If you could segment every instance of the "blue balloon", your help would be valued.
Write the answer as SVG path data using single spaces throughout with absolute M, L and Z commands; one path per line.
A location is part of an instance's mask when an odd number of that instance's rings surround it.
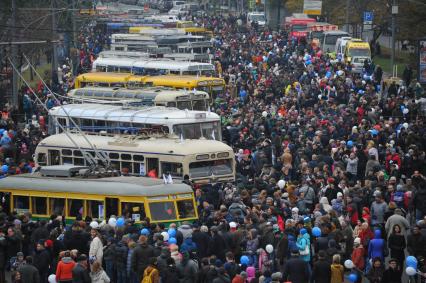
M 116 226 L 119 227 L 123 227 L 125 223 L 125 222 L 124 218 L 120 217 L 120 219 L 119 217 L 116 223 Z
M 329 78 L 331 77 L 332 73 L 329 71 L 326 72 L 326 77 Z
M 353 141 L 351 140 L 350 139 L 347 143 L 348 148 L 349 147 L 352 147 L 353 145 Z
M 241 255 L 240 262 L 242 264 L 248 266 L 250 261 L 248 257 L 244 255 L 242 257 Z
M 177 244 L 177 242 L 176 238 L 172 237 L 170 239 L 169 237 L 168 243 L 171 244 Z
M 147 228 L 143 228 L 140 232 L 141 236 L 142 235 L 148 236 L 150 233 L 148 229 Z
M 347 277 L 350 282 L 353 283 L 357 281 L 357 274 L 353 273 L 352 273 Z
M 416 257 L 412 256 L 408 256 L 406 259 L 406 266 L 408 267 L 412 267 L 417 270 L 417 265 L 418 263 Z
M 5 164 L 1 166 L 1 170 L 3 173 L 7 173 L 9 169 L 8 165 Z
M 318 227 L 314 227 L 312 230 L 312 232 L 313 236 L 318 237 L 322 236 L 321 235 L 321 229 Z
M 172 228 L 169 228 L 167 232 L 169 235 L 169 237 L 175 238 L 176 236 L 176 230 Z
M 307 65 L 311 65 L 313 63 L 309 60 L 304 63 Z

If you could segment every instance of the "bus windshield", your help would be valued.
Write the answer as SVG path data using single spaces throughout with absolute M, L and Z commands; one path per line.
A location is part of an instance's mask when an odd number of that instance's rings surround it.
M 205 177 L 213 175 L 221 175 L 232 174 L 232 163 L 230 159 L 226 159 L 222 160 L 218 160 L 206 161 L 194 162 L 189 164 L 189 169 L 190 177 L 193 178 Z
M 370 50 L 367 48 L 351 48 L 350 47 L 349 52 L 350 57 L 370 57 Z
M 335 45 L 338 39 L 339 38 L 346 35 L 347 34 L 332 34 L 334 35 L 328 34 L 330 35 L 325 35 L 325 44 L 328 45 Z
M 182 137 L 185 139 L 199 139 L 201 136 L 208 140 L 221 140 L 219 122 L 204 122 L 206 123 L 183 124 L 178 124 L 173 126 L 173 131 L 178 137 Z
M 192 106 L 192 110 L 199 111 L 207 111 L 207 105 L 206 107 L 207 101 L 205 100 L 193 100 Z

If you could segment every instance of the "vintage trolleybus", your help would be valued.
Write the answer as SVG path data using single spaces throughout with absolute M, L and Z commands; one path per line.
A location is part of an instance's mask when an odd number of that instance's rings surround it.
M 159 137 L 143 138 L 139 136 L 118 136 L 114 137 L 97 135 L 85 135 L 70 133 L 62 133 L 45 138 L 39 143 L 35 152 L 36 163 L 41 166 L 69 164 L 78 165 L 87 165 L 82 152 L 74 144 L 69 137 L 86 152 L 97 158 L 93 146 L 104 156 L 108 157 L 113 168 L 137 176 L 154 176 L 160 179 L 163 174 L 170 174 L 173 178 L 182 179 L 190 179 L 196 183 L 212 183 L 233 181 L 235 177 L 235 163 L 233 149 L 220 141 L 202 139 L 194 140 L 183 140 L 179 138 L 171 138 Z
M 165 184 L 160 180 L 148 178 L 118 176 L 114 177 L 99 177 L 95 176 L 84 178 L 77 173 L 88 169 L 84 167 L 66 166 L 45 166 L 38 173 L 18 175 L 0 179 L 0 198 L 2 202 L 3 211 L 21 214 L 28 212 L 36 219 L 49 219 L 51 215 L 63 215 L 68 223 L 79 217 L 84 218 L 88 216 L 99 221 L 108 219 L 112 215 L 130 218 L 138 222 L 148 217 L 154 222 L 169 223 L 173 222 L 190 221 L 197 219 L 197 213 L 192 187 L 182 183 Z

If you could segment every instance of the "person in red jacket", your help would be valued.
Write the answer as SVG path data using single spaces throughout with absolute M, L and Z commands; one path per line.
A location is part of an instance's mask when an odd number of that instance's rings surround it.
M 73 276 L 72 275 L 72 271 L 76 263 L 74 261 L 71 257 L 70 252 L 65 250 L 64 255 L 58 263 L 56 273 L 56 281 L 59 283 L 72 283 Z
M 401 169 L 401 160 L 399 154 L 397 154 L 395 149 L 393 148 L 389 149 L 391 150 L 387 150 L 386 159 L 386 169 L 389 173 L 390 171 L 391 164 L 397 164 L 399 169 L 400 167 Z
M 351 257 L 351 259 L 356 268 L 360 270 L 364 270 L 365 266 L 365 261 L 364 259 L 365 255 L 365 251 L 361 243 L 361 239 L 359 238 L 355 238 L 354 243 L 354 248 Z

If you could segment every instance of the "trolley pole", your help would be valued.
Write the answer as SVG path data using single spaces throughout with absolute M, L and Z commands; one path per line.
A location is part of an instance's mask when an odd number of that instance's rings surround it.
M 52 40 L 51 42 L 52 46 L 52 55 L 51 66 L 52 80 L 57 70 L 58 64 L 57 56 L 56 43 L 53 39 L 54 38 L 56 38 L 56 32 L 57 28 L 56 23 L 55 4 L 55 0 L 51 0 L 51 20 L 52 36 L 51 34 Z
M 12 81 L 12 106 L 18 108 L 18 74 L 16 69 L 13 70 Z M 13 32 L 17 31 L 16 26 L 16 1 L 12 0 L 12 22 Z M 16 46 L 11 46 L 12 56 L 13 65 L 18 66 L 17 61 L 17 50 L 18 46 L 14 45 Z

